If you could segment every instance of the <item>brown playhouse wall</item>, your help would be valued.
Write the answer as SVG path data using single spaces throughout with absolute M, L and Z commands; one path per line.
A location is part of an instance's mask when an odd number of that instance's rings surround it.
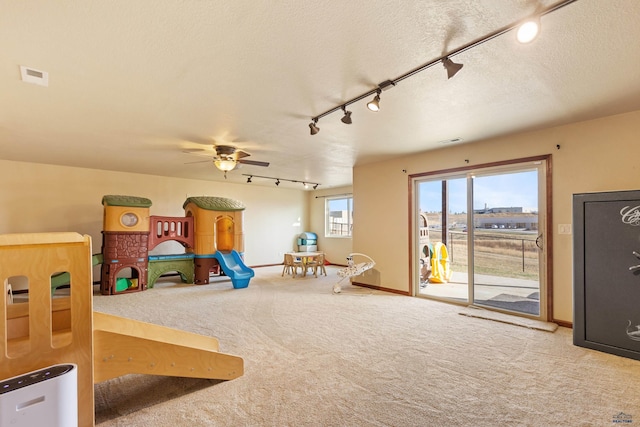
M 136 287 L 121 292 L 127 292 L 140 291 L 146 289 L 147 285 L 147 260 L 148 252 L 149 232 L 125 232 L 127 233 L 103 231 L 103 242 L 102 253 L 104 259 L 102 268 L 101 287 L 101 293 L 105 295 L 111 295 L 116 293 L 116 278 L 119 271 L 125 268 L 132 268 L 132 273 L 137 272 L 137 276 L 138 282 Z

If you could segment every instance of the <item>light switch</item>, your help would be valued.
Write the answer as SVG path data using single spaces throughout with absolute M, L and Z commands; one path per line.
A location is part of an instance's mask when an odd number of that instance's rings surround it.
M 564 234 L 568 235 L 572 234 L 572 229 L 571 224 L 559 224 L 558 227 L 558 234 Z

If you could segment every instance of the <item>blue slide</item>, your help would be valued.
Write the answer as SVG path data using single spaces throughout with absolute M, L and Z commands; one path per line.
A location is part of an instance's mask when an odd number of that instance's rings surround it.
M 249 284 L 250 279 L 254 276 L 254 270 L 245 265 L 240 255 L 237 251 L 233 250 L 230 252 L 225 253 L 218 251 L 213 255 L 215 259 L 217 259 L 224 273 L 230 278 L 235 289 L 246 288 Z

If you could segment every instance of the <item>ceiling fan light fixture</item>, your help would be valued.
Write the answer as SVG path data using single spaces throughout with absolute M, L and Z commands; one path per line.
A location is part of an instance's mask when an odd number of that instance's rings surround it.
M 378 89 L 377 93 L 373 99 L 368 103 L 367 104 L 367 108 L 372 111 L 376 112 L 379 111 L 380 93 Z
M 346 124 L 352 124 L 352 121 L 351 116 L 352 112 L 346 110 L 346 105 L 341 107 L 344 113 L 344 115 L 341 119 L 342 122 Z
M 235 160 L 231 159 L 218 159 L 214 160 L 214 162 L 215 166 L 220 170 L 226 172 L 233 170 L 237 166 L 237 162 Z
M 313 122 L 309 124 L 310 132 L 311 135 L 313 135 L 317 134 L 320 130 L 321 129 L 317 127 L 317 123 L 318 119 L 313 119 Z
M 523 22 L 518 28 L 516 33 L 516 37 L 519 42 L 524 44 L 532 42 L 536 38 L 539 33 L 540 27 L 540 19 L 537 17 L 531 18 Z
M 456 73 L 462 69 L 463 68 L 463 64 L 454 63 L 450 58 L 446 57 L 445 57 L 442 62 L 445 69 L 446 69 L 448 78 L 449 79 L 456 75 Z

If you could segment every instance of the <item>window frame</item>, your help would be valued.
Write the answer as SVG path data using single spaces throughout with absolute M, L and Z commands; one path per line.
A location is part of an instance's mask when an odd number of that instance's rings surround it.
M 325 198 L 325 238 L 352 238 L 353 226 L 353 195 L 344 196 L 329 197 Z M 347 211 L 346 223 L 332 221 L 331 212 L 344 212 Z M 346 209 L 341 211 L 330 211 L 330 203 L 339 201 L 346 201 Z M 333 229 L 332 224 L 345 224 L 347 227 L 346 234 L 340 233 L 333 233 L 332 230 Z

